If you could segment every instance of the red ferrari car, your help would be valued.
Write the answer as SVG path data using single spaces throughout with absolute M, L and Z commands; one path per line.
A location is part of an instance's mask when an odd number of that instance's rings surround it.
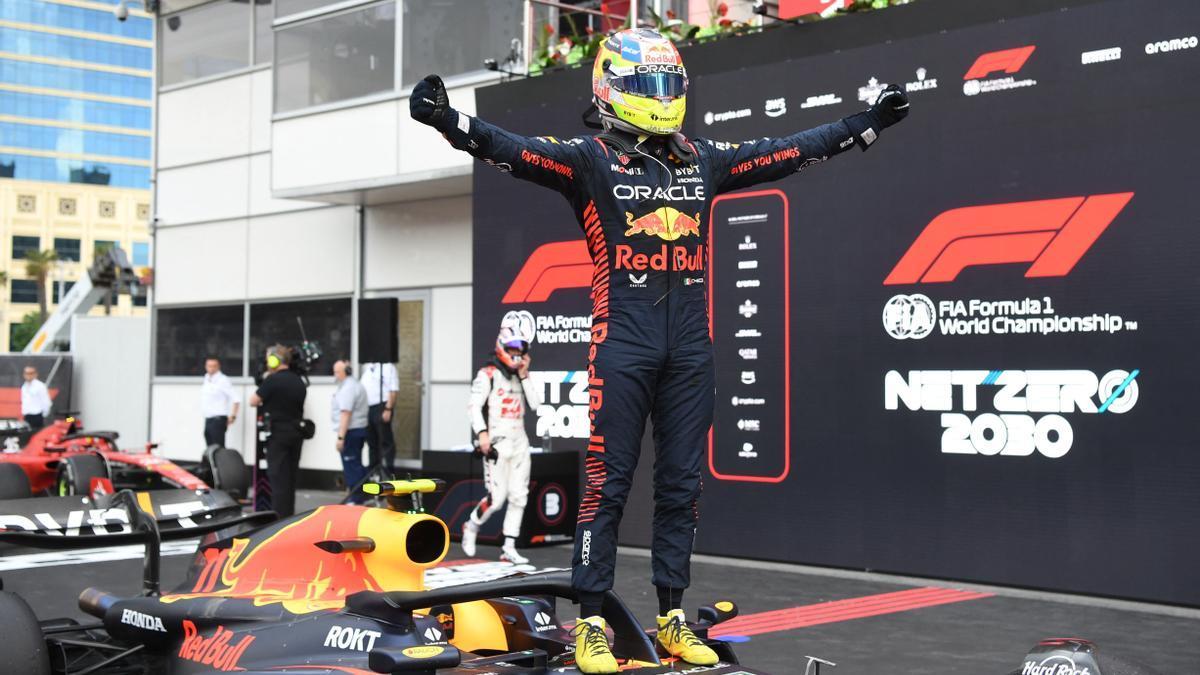
M 6 449 L 0 453 L 0 499 L 27 497 L 48 491 L 58 496 L 90 495 L 96 483 L 110 490 L 130 489 L 139 490 L 179 488 L 191 490 L 214 488 L 244 495 L 249 485 L 249 474 L 239 452 L 223 448 L 210 448 L 200 462 L 184 466 L 153 453 L 156 444 L 149 444 L 140 452 L 122 451 L 117 444 L 118 433 L 111 431 L 86 431 L 78 418 L 70 417 L 55 422 L 33 434 L 25 445 L 16 450 Z

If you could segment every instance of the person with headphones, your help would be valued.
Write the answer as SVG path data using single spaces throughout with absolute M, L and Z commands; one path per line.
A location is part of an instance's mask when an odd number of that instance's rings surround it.
M 295 514 L 295 489 L 304 435 L 301 428 L 307 388 L 302 378 L 290 369 L 291 349 L 279 343 L 268 348 L 266 354 L 266 370 L 262 383 L 250 397 L 250 406 L 261 407 L 265 417 L 269 434 L 266 442 L 267 474 L 271 490 L 273 510 L 282 518 Z

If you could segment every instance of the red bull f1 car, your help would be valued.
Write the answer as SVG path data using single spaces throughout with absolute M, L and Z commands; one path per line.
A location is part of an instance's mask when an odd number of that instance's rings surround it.
M 148 542 L 141 596 L 123 597 L 92 587 L 81 592 L 78 606 L 96 620 L 85 625 L 66 620 L 39 620 L 17 594 L 0 592 L 0 634 L 5 635 L 6 649 L 0 652 L 0 671 L 33 675 L 101 673 L 276 673 L 477 675 L 575 673 L 572 631 L 557 618 L 556 602 L 575 599 L 568 571 L 553 571 L 430 590 L 424 586 L 424 571 L 440 562 L 448 551 L 449 533 L 445 523 L 421 509 L 421 494 L 440 490 L 440 481 L 422 479 L 367 484 L 364 491 L 385 496 L 388 508 L 329 505 L 241 533 L 231 533 L 228 522 L 203 525 L 191 532 L 208 531 L 182 584 L 165 593 L 158 589 L 157 541 L 187 535 L 157 531 L 155 519 L 140 511 L 131 492 L 116 495 L 129 508 L 135 531 L 118 537 Z M 617 595 L 609 591 L 603 608 L 623 670 L 645 673 L 701 673 L 748 675 L 763 673 L 739 665 L 728 643 L 706 640 L 709 628 L 737 614 L 736 605 L 724 602 L 703 608 L 691 628 L 717 651 L 722 661 L 715 666 L 696 666 L 672 661 L 656 651 L 653 634 L 645 631 Z M 0 539 L 28 545 L 79 546 L 80 540 L 29 533 L 0 533 Z M 799 664 L 795 672 L 814 674 L 813 664 Z M 253 514 L 234 519 L 242 524 L 260 516 Z
M 13 448 L 10 442 L 0 454 L 0 499 L 14 499 L 48 492 L 56 496 L 91 495 L 97 486 L 109 493 L 122 489 L 145 490 L 171 489 L 200 490 L 215 488 L 242 494 L 249 486 L 249 474 L 239 452 L 215 447 L 208 450 L 202 460 L 187 467 L 155 454 L 153 443 L 140 452 L 123 451 L 117 446 L 117 432 L 84 430 L 78 418 L 69 417 L 55 422 L 33 434 L 23 447 Z

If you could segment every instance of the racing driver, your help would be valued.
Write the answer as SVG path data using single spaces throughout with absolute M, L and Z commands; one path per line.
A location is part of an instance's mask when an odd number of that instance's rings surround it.
M 451 145 L 515 176 L 557 190 L 567 198 L 582 227 L 594 266 L 592 285 L 593 319 L 588 357 L 590 437 L 585 462 L 587 480 L 578 515 L 573 558 L 573 583 L 582 607 L 576 631 L 576 663 L 584 674 L 618 672 L 600 617 L 603 593 L 613 586 L 618 526 L 634 472 L 647 415 L 653 423 L 655 449 L 652 578 L 660 602 L 657 641 L 671 655 L 698 666 L 717 663 L 717 655 L 688 630 L 681 607 L 682 591 L 689 586 L 691 553 L 698 517 L 696 502 L 701 490 L 701 462 L 714 407 L 714 375 L 705 290 L 709 206 L 716 195 L 790 175 L 857 145 L 864 151 L 877 141 L 883 129 L 905 118 L 909 105 L 905 93 L 895 85 L 885 88 L 869 110 L 790 136 L 735 143 L 686 138 L 681 134 L 688 77 L 675 45 L 653 30 L 640 28 L 618 32 L 601 43 L 593 68 L 593 99 L 605 131 L 596 136 L 567 139 L 519 136 L 451 108 L 441 78 L 432 74 L 416 85 L 410 99 L 411 117 L 442 132 Z

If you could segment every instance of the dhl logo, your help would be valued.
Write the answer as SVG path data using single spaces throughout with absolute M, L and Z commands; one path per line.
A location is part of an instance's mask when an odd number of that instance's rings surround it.
M 626 216 L 628 228 L 625 233 L 626 237 L 638 234 L 656 236 L 668 241 L 672 241 L 685 236 L 700 236 L 700 215 L 697 211 L 694 217 L 683 213 L 672 207 L 665 206 L 659 209 L 636 218 L 630 212 L 626 212 Z

